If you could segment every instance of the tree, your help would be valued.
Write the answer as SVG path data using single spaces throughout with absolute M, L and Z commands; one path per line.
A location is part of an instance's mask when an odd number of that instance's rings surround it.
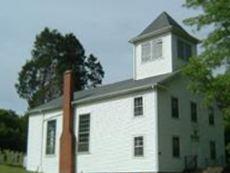
M 21 117 L 17 115 L 14 111 L 10 110 L 8 110 L 0 109 L 0 149 L 9 149 L 17 151 L 24 151 L 25 153 L 26 149 L 27 123 L 28 116 L 23 116 Z
M 186 0 L 185 6 L 188 8 L 201 8 L 203 11 L 203 13 L 197 16 L 186 19 L 185 23 L 189 25 L 194 25 L 197 27 L 197 31 L 210 25 L 211 31 L 207 37 L 207 38 L 203 40 L 202 45 L 204 51 L 200 55 L 196 57 L 192 57 L 189 64 L 187 66 L 184 71 L 186 75 L 190 78 L 192 82 L 190 83 L 189 87 L 194 93 L 203 94 L 205 97 L 205 103 L 208 105 L 213 102 L 216 101 L 219 107 L 222 111 L 224 115 L 225 121 L 225 141 L 227 153 L 226 154 L 229 162 L 230 154 L 230 71 L 229 67 L 230 63 L 230 12 L 229 8 L 230 6 L 230 0 Z M 227 68 L 223 73 L 215 74 L 214 71 L 219 68 L 224 66 Z
M 202 13 L 194 17 L 189 18 L 184 21 L 186 24 L 196 26 L 197 30 L 209 27 L 210 31 L 209 35 L 202 42 L 203 52 L 196 57 L 192 57 L 189 63 L 185 69 L 185 73 L 192 81 L 188 87 L 195 93 L 204 95 L 205 99 L 205 103 L 208 105 L 213 102 L 216 101 L 219 107 L 223 112 L 226 118 L 230 116 L 230 71 L 229 67 L 230 63 L 230 13 L 229 6 L 230 8 L 230 1 L 226 0 L 186 0 L 185 7 L 194 9 L 198 8 L 202 9 Z M 217 73 L 213 72 L 226 66 L 226 70 L 222 73 Z
M 18 81 L 16 84 L 16 88 L 19 96 L 27 100 L 30 109 L 36 106 L 47 102 L 61 95 L 62 94 L 63 74 L 65 71 L 71 69 L 75 78 L 74 81 L 74 90 L 76 91 L 81 90 L 87 88 L 95 87 L 101 84 L 104 76 L 104 72 L 102 67 L 100 63 L 96 57 L 92 53 L 87 57 L 85 54 L 85 50 L 79 41 L 72 33 L 63 35 L 56 30 L 50 30 L 49 28 L 45 28 L 39 35 L 37 35 L 31 55 L 31 59 L 26 62 L 19 74 Z

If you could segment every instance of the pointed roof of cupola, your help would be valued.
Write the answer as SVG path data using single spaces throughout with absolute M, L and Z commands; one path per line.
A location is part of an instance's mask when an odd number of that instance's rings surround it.
M 140 41 L 149 37 L 162 34 L 167 32 L 172 31 L 178 34 L 185 36 L 192 41 L 196 43 L 200 41 L 196 38 L 192 36 L 183 29 L 167 12 L 162 12 L 155 20 L 142 31 L 139 35 L 129 41 L 132 43 L 134 43 Z

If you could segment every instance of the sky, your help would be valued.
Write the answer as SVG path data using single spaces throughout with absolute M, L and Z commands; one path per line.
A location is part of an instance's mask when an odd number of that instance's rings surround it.
M 132 45 L 127 41 L 137 35 L 162 12 L 166 11 L 188 31 L 199 38 L 203 37 L 204 33 L 196 33 L 195 29 L 184 25 L 182 22 L 185 18 L 196 15 L 199 11 L 190 10 L 182 7 L 184 0 L 105 0 L 19 0 L 21 1 L 9 0 L 5 1 L 1 0 L 0 13 L 0 57 L 1 61 L 0 66 L 0 108 L 11 109 L 22 115 L 27 109 L 27 102 L 19 97 L 15 88 L 15 83 L 17 82 L 18 74 L 22 67 L 31 56 L 30 55 L 36 35 L 40 33 L 45 27 L 56 29 L 62 33 L 74 33 L 83 45 L 87 54 L 92 53 L 99 58 L 105 72 L 105 77 L 102 84 L 112 83 L 126 79 L 132 78 Z

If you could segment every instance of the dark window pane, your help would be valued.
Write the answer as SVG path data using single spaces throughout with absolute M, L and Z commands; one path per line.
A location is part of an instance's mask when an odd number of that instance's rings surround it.
M 86 143 L 81 143 L 83 144 L 79 143 L 78 146 L 78 151 L 81 152 L 85 152 L 89 151 L 89 147 L 88 143 L 84 144 Z
M 214 160 L 216 159 L 216 145 L 214 141 L 210 141 L 210 157 L 213 161 Z
M 134 116 L 138 116 L 143 115 L 143 101 L 142 97 L 137 97 L 139 98 L 134 98 Z
M 135 148 L 135 154 L 134 152 L 135 156 L 143 156 L 143 147 L 139 147 Z
M 184 48 L 185 46 L 185 56 L 184 54 L 185 60 L 188 60 L 192 55 L 192 50 L 191 45 L 190 45 L 186 43 L 185 44 Z
M 174 97 L 172 97 L 171 100 L 171 113 L 173 118 L 179 118 L 179 110 L 178 99 Z
M 187 60 L 192 56 L 192 46 L 189 44 L 179 39 L 177 41 L 177 53 L 178 57 L 182 59 Z
M 183 42 L 182 41 L 178 39 L 177 42 L 177 51 L 178 57 L 184 59 L 184 49 Z
M 180 144 L 179 137 L 173 137 L 172 141 L 172 145 L 173 157 L 180 157 Z
M 209 114 L 208 112 L 209 116 L 208 114 L 209 118 L 209 123 L 210 125 L 214 125 L 215 124 L 214 115 L 214 110 L 211 106 L 209 109 Z
M 144 154 L 144 144 L 143 137 L 141 136 L 137 137 L 135 137 L 134 140 L 134 156 L 143 156 Z
M 191 103 L 190 107 L 191 106 L 190 110 L 191 108 L 191 121 L 196 122 L 197 122 L 197 107 L 196 103 L 192 102 Z
M 87 133 L 85 134 L 79 134 L 79 142 L 88 142 L 89 140 L 89 134 Z

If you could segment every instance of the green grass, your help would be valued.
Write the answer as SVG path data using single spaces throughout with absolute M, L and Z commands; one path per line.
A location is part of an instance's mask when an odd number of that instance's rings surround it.
M 0 165 L 0 173 L 31 173 L 29 172 L 24 169 L 19 167 L 15 167 L 3 165 Z

